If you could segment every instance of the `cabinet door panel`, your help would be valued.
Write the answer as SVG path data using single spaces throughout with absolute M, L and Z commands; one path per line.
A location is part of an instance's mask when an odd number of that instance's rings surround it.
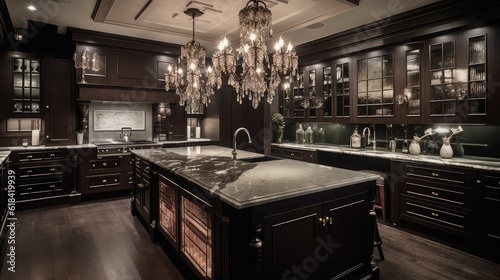
M 373 246 L 369 234 L 369 207 L 368 194 L 360 194 L 358 195 L 342 199 L 328 204 L 329 228 L 329 233 L 325 241 L 329 244 L 330 255 L 329 264 L 329 278 L 344 274 L 341 279 L 354 279 L 360 277 L 363 272 L 370 263 L 369 246 Z M 353 240 L 364 240 L 364 242 L 353 242 Z
M 319 220 L 322 216 L 322 209 L 321 205 L 314 205 L 306 208 L 266 217 L 264 223 L 264 244 L 273 244 L 273 246 L 264 247 L 264 267 L 265 279 L 292 279 L 297 276 L 291 268 L 295 266 L 301 266 L 301 271 L 308 275 L 308 279 L 319 279 L 318 261 L 313 259 L 318 250 L 322 250 L 320 240 L 323 228 Z M 307 261 L 303 256 L 311 256 L 311 262 Z M 321 251 L 321 257 L 324 256 L 324 251 Z

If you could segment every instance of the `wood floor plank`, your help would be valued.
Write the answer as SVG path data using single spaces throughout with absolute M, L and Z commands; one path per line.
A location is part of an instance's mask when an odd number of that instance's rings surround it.
M 159 245 L 150 241 L 147 232 L 137 218 L 130 214 L 130 197 L 110 200 L 88 202 L 76 205 L 38 209 L 18 212 L 18 221 L 16 231 L 16 273 L 9 273 L 5 262 L 1 263 L 0 280 L 54 279 L 75 280 L 114 280 L 118 279 L 151 280 L 181 280 L 185 279 Z M 379 224 L 379 229 L 383 242 L 385 261 L 379 261 L 377 250 L 375 250 L 375 259 L 381 273 L 381 279 L 410 280 L 431 280 L 454 279 L 460 280 L 483 279 L 499 279 L 500 271 L 500 264 L 492 262 L 385 224 Z

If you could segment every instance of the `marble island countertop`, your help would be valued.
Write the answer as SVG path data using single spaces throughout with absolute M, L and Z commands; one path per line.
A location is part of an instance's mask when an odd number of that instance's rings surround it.
M 252 153 L 238 150 L 238 160 L 232 160 L 231 149 L 218 146 L 196 146 L 192 147 L 169 148 L 145 150 L 134 150 L 132 153 L 196 184 L 212 195 L 218 197 L 224 202 L 238 209 L 254 206 L 280 200 L 370 181 L 375 180 L 378 176 L 371 174 L 284 159 L 267 160 L 262 154 Z M 266 160 L 260 161 L 259 157 Z
M 398 160 L 418 162 L 469 168 L 491 171 L 500 171 L 500 159 L 496 158 L 480 157 L 471 156 L 455 157 L 448 159 L 443 158 L 438 155 L 427 155 L 421 154 L 417 155 L 402 153 L 399 151 L 393 152 L 380 148 L 373 152 L 372 146 L 357 149 L 346 146 L 324 145 L 301 145 L 293 143 L 286 143 L 284 144 L 273 144 L 271 145 L 286 148 L 286 147 L 298 149 L 302 149 L 312 151 L 319 151 L 339 153 L 371 157 L 383 158 L 391 160 Z

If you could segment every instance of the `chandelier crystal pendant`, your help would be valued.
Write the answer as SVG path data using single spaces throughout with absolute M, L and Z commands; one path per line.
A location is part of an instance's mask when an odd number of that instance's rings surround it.
M 187 112 L 198 113 L 200 104 L 207 106 L 210 102 L 210 95 L 214 94 L 214 88 L 220 89 L 222 83 L 221 78 L 216 76 L 211 66 L 206 67 L 204 79 L 199 66 L 205 67 L 206 54 L 206 50 L 200 43 L 195 41 L 195 29 L 194 22 L 196 17 L 203 15 L 203 12 L 197 9 L 191 8 L 183 12 L 192 17 L 193 25 L 193 30 L 192 41 L 181 47 L 181 52 L 178 58 L 178 63 L 173 67 L 169 65 L 165 74 L 165 88 L 168 92 L 171 87 L 175 87 L 176 93 L 180 98 L 179 105 L 184 106 Z
M 283 39 L 280 40 L 275 47 L 275 52 L 273 55 L 273 64 L 271 65 L 265 41 L 267 30 L 269 27 L 269 34 L 272 38 L 272 14 L 263 1 L 251 0 L 247 4 L 239 13 L 240 43 L 237 56 L 234 55 L 225 38 L 219 45 L 219 49 L 213 56 L 213 62 L 215 75 L 219 77 L 223 74 L 229 74 L 228 84 L 235 88 L 237 95 L 237 99 L 240 104 L 246 95 L 252 102 L 252 106 L 256 109 L 267 91 L 267 102 L 272 103 L 276 90 L 281 82 L 281 76 L 290 75 L 296 75 L 298 63 L 298 58 L 290 43 L 285 49 Z M 236 72 L 236 60 L 242 59 L 241 67 L 243 71 L 238 75 Z

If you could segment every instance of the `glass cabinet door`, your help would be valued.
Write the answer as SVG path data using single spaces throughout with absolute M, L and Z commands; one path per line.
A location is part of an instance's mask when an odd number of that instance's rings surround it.
M 12 96 L 13 103 L 12 112 L 17 113 L 40 113 L 40 59 L 32 59 L 13 57 L 13 65 L 12 74 L 13 80 L 13 98 Z
M 308 97 L 309 101 L 307 103 L 306 100 L 308 98 L 304 99 L 304 107 L 307 108 L 309 107 L 309 118 L 316 118 L 317 116 L 317 108 L 321 107 L 317 105 L 321 105 L 319 104 L 316 93 L 316 70 L 309 70 L 309 73 L 308 78 L 309 76 L 308 85 Z
M 455 68 L 455 42 L 453 41 L 438 44 L 430 45 L 430 116 L 454 116 L 456 112 L 456 104 L 455 83 L 457 80 L 457 72 Z
M 358 113 L 358 117 L 384 117 L 393 116 L 394 98 L 394 75 L 393 54 L 388 54 L 386 55 L 379 56 L 358 60 L 357 68 L 358 102 L 357 107 Z
M 331 118 L 332 116 L 332 84 L 331 67 L 324 67 L 323 70 L 323 104 L 324 108 L 323 113 L 323 117 L 327 118 Z
M 335 80 L 336 78 L 335 87 L 336 111 L 336 117 L 350 117 L 350 101 L 349 78 L 349 63 L 340 63 L 335 65 Z
M 303 73 L 301 70 L 298 75 L 293 79 L 293 89 L 292 87 L 293 95 L 293 117 L 296 118 L 304 118 L 305 114 L 304 107 L 304 103 L 306 99 L 304 97 L 304 80 Z
M 487 93 L 486 79 L 487 75 L 486 58 L 486 35 L 468 38 L 468 93 L 469 91 L 468 105 L 469 115 L 486 115 L 487 101 Z
M 420 74 L 420 50 L 418 49 L 406 51 L 406 87 L 404 92 L 407 104 L 407 116 L 420 116 L 421 112 L 420 97 L 420 83 L 421 79 Z

